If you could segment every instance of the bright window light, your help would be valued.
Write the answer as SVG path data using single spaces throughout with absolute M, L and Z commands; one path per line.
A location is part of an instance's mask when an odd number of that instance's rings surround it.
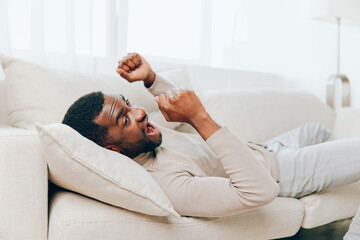
M 14 49 L 29 50 L 30 48 L 30 0 L 13 0 L 8 2 L 8 7 L 9 27 L 11 38 L 11 44 Z
M 45 51 L 50 52 L 65 53 L 66 51 L 66 1 L 44 1 L 44 39 Z
M 236 14 L 237 5 L 244 0 L 212 0 L 212 38 L 211 36 L 212 43 L 212 62 L 211 62 L 213 66 L 221 66 L 224 61 L 224 49 L 231 46 L 233 42 L 233 33 L 237 26 L 234 25 L 234 21 Z
M 199 58 L 199 54 L 201 41 L 201 0 L 175 0 L 171 1 L 167 0 L 131 0 L 129 3 L 129 11 L 127 45 L 127 51 L 131 52 L 135 51 L 145 55 L 195 60 Z
M 101 0 L 92 0 L 92 42 L 92 49 L 93 53 L 92 55 L 99 57 L 105 57 L 106 55 L 107 43 L 107 1 Z
M 74 0 L 75 14 L 75 36 L 76 54 L 83 55 L 90 55 L 91 53 L 91 39 L 92 35 L 90 26 L 91 22 L 90 18 L 91 16 L 91 1 L 85 0 L 76 0 L 75 2 Z

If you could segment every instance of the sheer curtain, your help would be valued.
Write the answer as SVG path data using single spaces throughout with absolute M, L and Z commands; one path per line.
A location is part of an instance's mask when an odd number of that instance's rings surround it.
M 7 5 L 7 1 L 3 0 L 0 0 L 0 52 L 1 52 L 5 54 L 11 54 L 11 50 L 9 30 L 8 17 Z
M 146 56 L 150 61 L 179 64 L 191 64 L 207 66 L 222 66 L 224 49 L 232 44 L 234 32 L 239 33 L 235 28 L 237 0 L 143 0 L 64 0 L 60 1 L 46 0 L 0 0 L 0 53 L 10 55 L 51 67 L 74 71 L 104 73 L 113 72 L 119 58 L 130 52 L 136 51 Z
M 96 64 L 99 59 L 111 56 L 106 54 L 107 42 L 103 39 L 108 39 L 109 31 L 108 22 L 113 15 L 110 16 L 106 14 L 113 12 L 109 9 L 114 1 L 90 0 L 92 1 L 80 0 L 53 1 L 47 0 L 0 0 L 0 52 L 5 54 L 24 59 L 44 65 L 57 68 L 85 72 L 96 72 Z

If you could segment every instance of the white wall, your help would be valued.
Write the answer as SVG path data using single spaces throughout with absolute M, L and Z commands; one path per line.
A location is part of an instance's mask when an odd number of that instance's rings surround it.
M 311 2 L 316 0 L 291 1 L 285 0 L 255 0 L 247 2 L 248 13 L 247 18 L 248 27 L 243 35 L 247 37 L 235 42 L 225 50 L 223 66 L 245 70 L 276 73 L 284 76 L 286 86 L 290 89 L 304 89 L 312 92 L 321 99 L 325 101 L 325 86 L 327 78 L 337 72 L 337 26 L 333 24 L 319 21 L 312 19 Z M 352 106 L 360 107 L 360 26 L 344 26 L 341 30 L 341 72 L 346 74 L 351 81 L 352 93 Z

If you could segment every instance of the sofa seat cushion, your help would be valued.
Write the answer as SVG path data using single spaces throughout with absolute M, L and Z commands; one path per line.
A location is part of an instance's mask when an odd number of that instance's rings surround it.
M 39 149 L 39 140 L 35 131 L 14 128 L 7 125 L 0 124 L 0 240 L 21 239 L 46 239 L 47 233 L 47 224 L 48 218 L 47 207 L 48 198 L 47 165 Z
M 108 205 L 72 192 L 61 190 L 55 192 L 51 198 L 49 214 L 49 240 L 85 239 L 89 240 L 96 239 L 118 240 L 125 239 L 240 239 L 270 239 L 288 236 L 295 234 L 298 230 L 302 222 L 304 211 L 302 203 L 296 199 L 284 198 L 278 198 L 270 204 L 261 208 L 239 215 L 220 218 L 168 217 L 160 217 L 145 215 Z
M 360 204 L 360 182 L 356 182 L 348 185 L 336 188 L 330 189 L 314 194 L 304 197 L 299 200 L 304 203 L 305 209 L 305 214 L 303 222 L 302 227 L 307 228 L 312 228 L 326 224 L 336 220 L 349 218 L 354 216 Z

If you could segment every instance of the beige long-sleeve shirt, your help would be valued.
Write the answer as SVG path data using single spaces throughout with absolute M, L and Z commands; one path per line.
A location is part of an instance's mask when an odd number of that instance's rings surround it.
M 272 201 L 278 194 L 279 188 L 276 182 L 278 178 L 278 167 L 274 155 L 258 145 L 245 143 L 233 132 L 225 126 L 218 130 L 205 141 L 198 135 L 179 132 L 159 125 L 159 129 L 163 136 L 163 142 L 155 151 L 141 154 L 133 159 L 148 171 L 158 183 L 170 200 L 178 213 L 184 216 L 219 217 L 232 215 L 247 211 L 264 205 Z M 158 95 L 175 86 L 160 77 L 157 78 L 149 90 L 154 96 Z

